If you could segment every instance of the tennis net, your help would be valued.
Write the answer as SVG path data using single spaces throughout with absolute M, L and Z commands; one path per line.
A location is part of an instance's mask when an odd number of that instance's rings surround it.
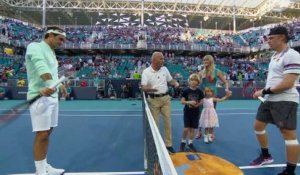
M 150 110 L 144 93 L 143 94 L 143 99 L 144 125 L 144 147 L 145 153 L 144 151 L 145 163 L 145 169 L 149 175 L 178 175 L 170 157 L 167 150 L 165 146 L 165 144 L 160 134 L 158 127 L 157 127 Z

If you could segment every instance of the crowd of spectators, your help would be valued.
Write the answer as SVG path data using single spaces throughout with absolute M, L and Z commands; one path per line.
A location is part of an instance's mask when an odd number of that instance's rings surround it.
M 199 29 L 156 27 L 137 28 L 139 27 L 123 27 L 101 26 L 96 25 L 92 26 L 64 26 L 67 33 L 66 44 L 125 44 L 136 45 L 138 41 L 138 36 L 141 31 L 146 34 L 146 40 L 147 44 L 176 45 L 193 43 L 201 46 L 221 48 L 225 47 L 260 47 L 266 44 L 266 37 L 268 30 L 271 26 L 267 26 L 249 29 L 235 34 L 229 32 L 219 31 L 210 31 Z M 108 79 L 116 78 L 139 79 L 142 71 L 150 65 L 150 55 L 139 56 L 131 55 L 117 55 L 96 54 L 92 55 L 79 55 L 75 56 L 63 55 L 58 55 L 59 62 L 60 66 L 73 72 L 74 79 L 79 81 L 79 86 L 88 86 L 91 84 L 80 80 L 85 79 Z M 10 44 L 6 41 L 16 41 L 16 43 L 26 43 L 41 40 L 43 35 L 43 30 L 32 25 L 17 20 L 6 18 L 0 18 L 0 35 L 2 39 L 0 45 L 0 73 L 2 85 L 10 78 L 21 79 L 26 78 L 26 72 L 24 64 L 24 50 L 26 46 Z M 215 55 L 217 68 L 223 71 L 232 86 L 242 86 L 244 81 L 252 80 L 259 81 L 264 81 L 266 77 L 268 63 L 269 51 L 266 51 L 249 56 L 242 56 L 234 57 L 229 54 L 221 56 Z M 186 80 L 189 74 L 197 72 L 202 69 L 202 55 L 190 56 L 177 55 L 172 52 L 167 52 L 165 55 L 166 65 L 169 69 L 173 77 L 179 80 Z M 300 35 L 300 20 L 283 24 L 288 27 L 291 38 L 294 42 L 298 42 Z M 6 46 L 14 49 L 13 55 L 8 55 L 5 51 Z
M 116 78 L 121 79 L 140 79 L 143 70 L 150 65 L 150 55 L 141 56 L 127 55 L 98 55 L 88 56 L 86 55 L 74 56 L 58 55 L 59 66 L 71 73 L 70 75 L 76 80 L 89 79 L 112 79 Z M 251 79 L 258 81 L 262 81 L 266 79 L 267 64 L 267 60 L 261 59 L 252 60 L 248 58 L 233 58 L 230 56 L 226 56 L 222 57 L 215 55 L 217 67 L 224 72 L 228 81 L 233 82 L 230 84 L 238 86 L 242 84 L 237 82 L 247 81 Z M 189 74 L 199 72 L 202 68 L 202 56 L 177 56 L 173 53 L 165 53 L 165 64 L 170 70 L 173 77 L 179 80 L 186 80 Z M 26 78 L 26 71 L 24 65 L 24 58 L 20 57 L 16 58 L 13 56 L 6 55 L 0 51 L 0 60 L 7 60 L 5 64 L 0 64 L 0 73 L 2 82 L 7 82 L 7 79 L 22 79 Z M 86 82 L 79 82 L 79 86 L 89 86 L 89 84 L 84 85 Z
M 171 45 L 173 46 L 185 44 L 195 44 L 200 46 L 213 48 L 250 47 L 259 47 L 265 43 L 267 34 L 270 28 L 275 25 L 270 25 L 261 27 L 253 28 L 235 33 L 228 31 L 205 30 L 201 29 L 165 27 L 146 27 L 142 28 L 138 27 L 110 26 L 89 25 L 87 26 L 63 26 L 67 33 L 66 45 L 71 45 L 74 47 L 84 47 L 85 45 L 96 44 L 121 44 L 136 45 L 138 41 L 138 37 L 141 31 L 146 34 L 146 40 L 148 45 Z M 43 35 L 43 30 L 32 25 L 16 20 L 8 18 L 0 18 L 0 27 L 2 36 L 6 36 L 8 40 L 28 43 L 34 41 L 41 40 Z M 299 41 L 300 33 L 300 20 L 296 20 L 291 22 L 282 24 L 288 27 L 290 36 L 293 41 Z

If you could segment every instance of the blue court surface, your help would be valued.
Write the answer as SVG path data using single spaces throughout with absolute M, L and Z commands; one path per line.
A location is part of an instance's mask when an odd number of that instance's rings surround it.
M 145 174 L 144 165 L 144 145 L 142 105 L 141 100 L 111 100 L 87 101 L 83 100 L 81 101 L 61 101 L 60 106 L 60 112 L 59 125 L 53 132 L 50 141 L 49 153 L 47 158 L 49 163 L 56 167 L 62 168 L 66 169 L 66 175 L 118 174 L 135 175 Z M 260 149 L 253 130 L 253 124 L 257 108 L 260 102 L 255 100 L 230 100 L 218 103 L 217 107 L 220 123 L 220 127 L 215 129 L 216 135 L 216 141 L 210 144 L 206 144 L 201 140 L 195 140 L 194 144 L 201 152 L 218 156 L 231 162 L 242 169 L 245 175 L 276 175 L 282 170 L 285 165 L 285 155 L 284 140 L 282 139 L 278 130 L 275 126 L 269 125 L 267 131 L 269 135 L 270 151 L 275 161 L 270 165 L 259 167 L 248 166 L 250 162 L 259 155 Z M 35 170 L 34 167 L 32 153 L 32 146 L 34 135 L 31 131 L 31 125 L 28 111 L 15 121 L 0 128 L 0 174 L 33 174 Z M 179 150 L 183 125 L 182 106 L 179 100 L 172 100 L 172 113 L 173 145 L 176 150 Z M 0 101 L 0 112 L 22 101 Z M 295 171 L 300 175 L 300 167 Z

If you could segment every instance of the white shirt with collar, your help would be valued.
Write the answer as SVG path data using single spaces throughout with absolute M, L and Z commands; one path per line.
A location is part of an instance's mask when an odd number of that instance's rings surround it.
M 275 86 L 280 82 L 282 81 L 285 74 L 287 74 L 291 73 L 300 75 L 300 54 L 296 51 L 292 49 L 288 48 L 276 55 L 275 54 L 273 55 L 269 64 L 269 71 L 265 88 L 267 88 Z M 293 88 L 284 91 L 280 93 L 267 95 L 266 98 L 269 101 L 292 101 L 298 103 L 299 103 L 299 94 L 297 89 L 296 88 L 297 85 L 299 80 L 298 80 L 294 82 L 294 84 Z
M 142 74 L 141 85 L 144 86 L 149 85 L 158 90 L 153 94 L 163 94 L 167 92 L 168 92 L 168 82 L 169 82 L 173 79 L 170 73 L 166 67 L 165 66 L 161 67 L 158 71 L 156 71 L 150 66 L 144 70 Z

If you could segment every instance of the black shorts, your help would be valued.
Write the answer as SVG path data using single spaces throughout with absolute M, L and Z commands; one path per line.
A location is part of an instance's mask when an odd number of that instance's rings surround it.
M 297 110 L 298 104 L 295 102 L 286 101 L 274 102 L 267 101 L 265 102 L 260 104 L 260 105 L 257 112 L 256 119 L 262 122 L 275 124 L 277 127 L 281 129 L 296 130 L 297 126 Z
M 184 110 L 184 128 L 196 128 L 194 129 L 198 128 L 199 124 L 200 111 L 198 110 L 191 111 L 189 110 Z

